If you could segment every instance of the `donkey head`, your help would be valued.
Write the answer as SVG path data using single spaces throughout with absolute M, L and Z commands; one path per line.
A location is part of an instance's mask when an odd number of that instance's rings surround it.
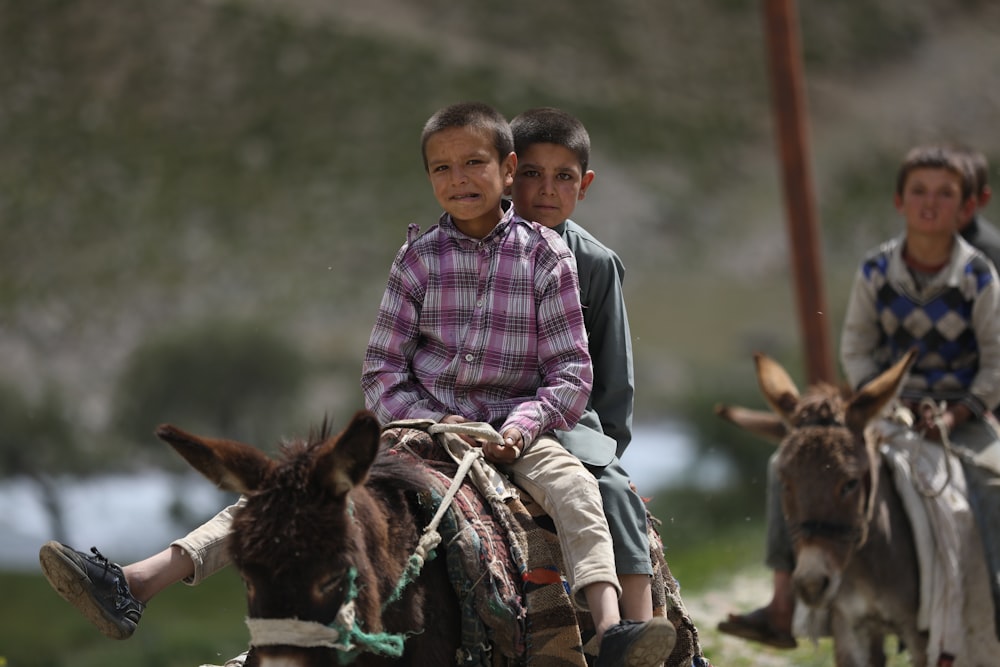
M 893 366 L 853 395 L 845 396 L 831 385 L 815 384 L 802 396 L 783 368 L 775 361 L 761 354 L 755 356 L 758 382 L 765 398 L 781 422 L 785 434 L 778 451 L 777 468 L 782 487 L 782 505 L 796 554 L 796 567 L 793 578 L 797 596 L 807 604 L 818 606 L 828 602 L 838 589 L 841 576 L 851 557 L 866 542 L 878 487 L 879 455 L 874 441 L 865 438 L 865 428 L 895 396 L 917 352 L 911 351 Z
M 229 440 L 199 437 L 166 424 L 157 429 L 157 436 L 171 445 L 192 466 L 221 488 L 242 494 L 243 507 L 234 514 L 228 545 L 231 556 L 246 585 L 252 646 L 259 665 L 333 665 L 331 651 L 342 647 L 356 615 L 366 612 L 355 605 L 357 571 L 367 550 L 353 516 L 355 491 L 365 479 L 378 451 L 380 427 L 373 414 L 360 411 L 341 434 L 330 438 L 326 424 L 310 441 L 285 444 L 282 460 L 273 460 L 254 447 Z

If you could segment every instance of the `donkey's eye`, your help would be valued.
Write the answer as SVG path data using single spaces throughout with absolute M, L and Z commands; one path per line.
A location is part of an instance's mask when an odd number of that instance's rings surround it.
M 842 495 L 846 496 L 855 492 L 859 485 L 859 481 L 856 479 L 852 479 L 847 481 L 844 485 L 842 489 Z
M 321 579 L 317 582 L 315 587 L 316 593 L 320 596 L 325 597 L 330 595 L 340 588 L 341 578 L 334 576 Z
M 255 595 L 255 590 L 252 582 L 248 579 L 244 577 L 243 580 L 248 600 L 253 600 Z

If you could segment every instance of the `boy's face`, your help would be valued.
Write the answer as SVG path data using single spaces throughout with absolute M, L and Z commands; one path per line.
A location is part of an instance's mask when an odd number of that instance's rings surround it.
M 446 129 L 429 137 L 425 146 L 429 177 L 437 202 L 450 215 L 462 232 L 480 238 L 490 232 L 502 216 L 500 205 L 502 195 L 512 183 L 516 160 L 513 152 L 500 162 L 497 156 L 492 137 L 488 132 L 470 127 Z
M 939 235 L 951 236 L 957 231 L 960 220 L 970 215 L 976 204 L 975 197 L 962 201 L 962 181 L 959 175 L 945 168 L 916 168 L 905 179 L 902 194 L 895 195 L 895 206 L 905 219 L 908 234 Z
M 512 190 L 512 198 L 515 211 L 523 218 L 534 221 L 551 228 L 563 223 L 574 211 L 577 201 L 583 200 L 594 177 L 594 171 L 582 172 L 580 163 L 574 152 L 561 145 L 549 143 L 538 143 L 530 146 L 519 155 Z

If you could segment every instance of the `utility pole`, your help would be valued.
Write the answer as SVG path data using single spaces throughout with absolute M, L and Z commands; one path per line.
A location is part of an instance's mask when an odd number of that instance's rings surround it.
M 791 259 L 802 340 L 809 384 L 821 381 L 836 383 L 829 338 L 828 315 L 822 280 L 822 259 L 819 247 L 818 225 L 810 164 L 801 44 L 796 0 L 764 0 L 766 37 L 778 147 L 782 168 L 787 226 L 790 242 Z

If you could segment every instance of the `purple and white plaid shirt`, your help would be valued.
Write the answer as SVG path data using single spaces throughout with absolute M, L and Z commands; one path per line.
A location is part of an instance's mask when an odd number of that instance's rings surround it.
M 493 424 L 500 432 L 516 426 L 527 444 L 553 429 L 570 429 L 585 410 L 593 377 L 581 307 L 574 257 L 556 233 L 536 223 L 525 221 L 509 208 L 494 230 L 481 241 L 461 234 L 447 214 L 422 236 L 412 224 L 406 242 L 396 255 L 364 359 L 361 383 L 367 407 L 384 423 L 397 419 L 430 418 L 437 420 L 451 414 Z

